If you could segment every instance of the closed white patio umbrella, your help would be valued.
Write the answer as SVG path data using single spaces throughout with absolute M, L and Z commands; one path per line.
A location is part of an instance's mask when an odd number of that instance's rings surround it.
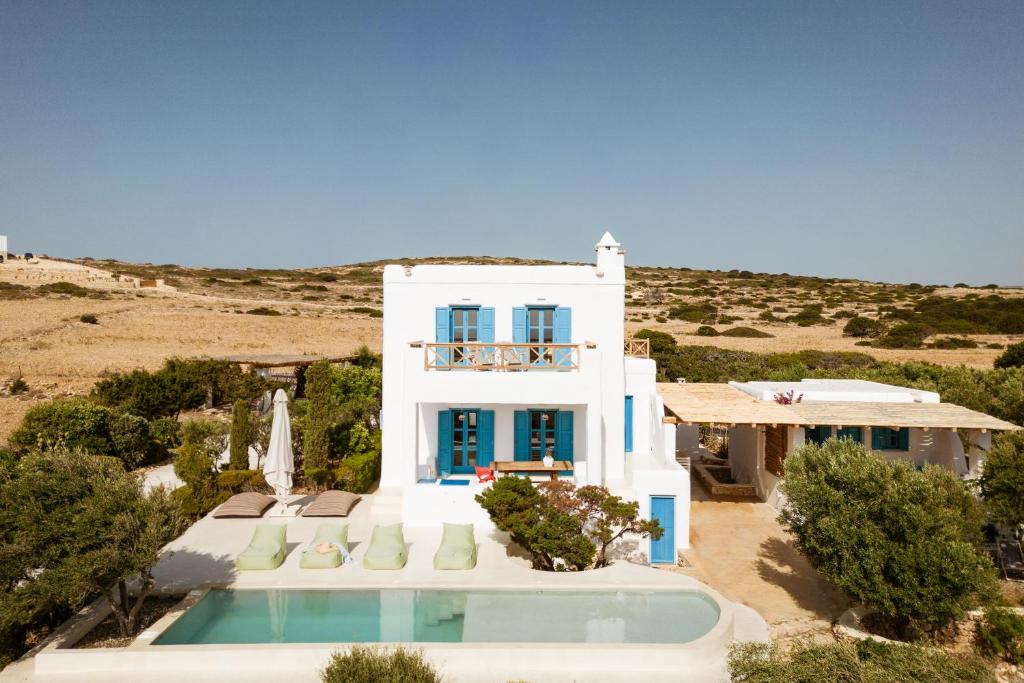
M 285 515 L 291 514 L 287 509 L 285 498 L 290 492 L 293 483 L 294 461 L 291 440 L 290 420 L 287 407 L 288 400 L 284 390 L 278 389 L 275 394 L 271 436 L 263 468 L 264 477 L 268 484 L 274 491 L 278 504 L 270 514 Z

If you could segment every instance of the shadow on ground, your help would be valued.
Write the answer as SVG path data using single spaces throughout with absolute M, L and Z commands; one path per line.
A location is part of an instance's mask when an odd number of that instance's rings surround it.
M 847 602 L 841 592 L 822 578 L 795 547 L 792 541 L 774 537 L 764 539 L 760 546 L 756 563 L 756 569 L 760 578 L 766 582 L 780 587 L 790 595 L 797 606 L 815 614 L 818 618 L 830 621 L 835 619 L 843 610 Z

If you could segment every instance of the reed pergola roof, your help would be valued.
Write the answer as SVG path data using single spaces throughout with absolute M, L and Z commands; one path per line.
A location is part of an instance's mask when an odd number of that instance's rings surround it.
M 725 384 L 699 383 L 658 383 L 657 388 L 670 415 L 665 421 L 682 424 L 751 425 L 776 425 L 815 426 L 819 425 L 969 429 L 1017 431 L 1020 427 L 1006 421 L 951 403 L 917 403 L 818 401 L 785 405 L 759 400 L 740 390 Z
M 327 360 L 333 363 L 351 362 L 357 357 L 351 354 L 333 356 L 302 354 L 243 354 L 223 357 L 217 359 L 257 368 L 292 367 L 307 366 L 322 360 Z

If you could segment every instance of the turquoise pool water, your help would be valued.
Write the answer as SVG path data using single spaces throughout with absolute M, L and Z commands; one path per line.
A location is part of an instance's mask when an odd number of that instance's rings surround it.
M 204 644 L 425 642 L 612 643 L 684 643 L 699 638 L 712 629 L 719 619 L 719 607 L 710 597 L 698 591 L 469 591 L 398 589 L 392 590 L 216 590 L 210 591 L 157 638 L 155 645 Z

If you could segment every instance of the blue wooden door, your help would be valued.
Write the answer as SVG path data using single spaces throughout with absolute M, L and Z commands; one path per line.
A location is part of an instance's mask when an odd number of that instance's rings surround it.
M 514 412 L 514 459 L 517 461 L 526 461 L 530 460 L 530 419 L 529 412 L 524 410 L 518 410 Z
M 675 564 L 675 549 L 674 532 L 675 510 L 675 496 L 651 496 L 651 519 L 658 521 L 663 530 L 663 536 L 657 540 L 651 539 L 651 564 Z
M 560 410 L 555 415 L 556 432 L 555 437 L 555 459 L 573 462 L 574 458 L 573 454 L 574 448 L 573 444 L 574 434 L 574 413 L 568 410 L 564 411 Z
M 490 467 L 493 460 L 494 450 L 494 416 L 495 414 L 493 410 L 480 410 L 479 415 L 477 464 L 482 467 Z
M 625 452 L 632 452 L 633 448 L 633 396 L 625 396 Z
M 449 410 L 441 410 L 438 414 L 438 452 L 437 465 L 438 471 L 441 477 L 446 477 L 452 472 L 453 450 L 453 413 Z

